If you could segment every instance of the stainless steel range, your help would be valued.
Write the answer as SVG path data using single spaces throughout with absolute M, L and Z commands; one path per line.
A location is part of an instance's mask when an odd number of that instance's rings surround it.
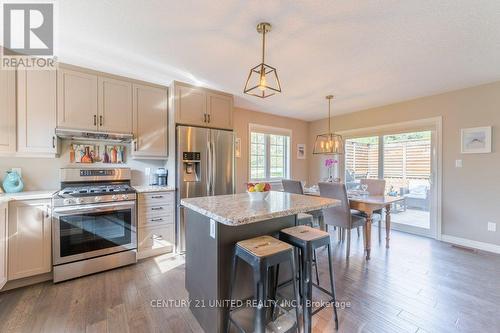
M 127 168 L 104 169 L 90 168 L 81 169 L 73 168 L 64 168 L 60 170 L 61 182 L 61 190 L 53 196 L 53 259 L 54 283 L 77 277 L 137 262 L 136 255 L 137 244 L 136 229 L 136 192 L 130 185 L 131 170 Z

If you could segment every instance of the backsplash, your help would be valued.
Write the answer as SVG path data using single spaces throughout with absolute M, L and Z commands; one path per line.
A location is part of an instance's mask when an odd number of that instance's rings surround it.
M 76 163 L 70 163 L 70 144 L 81 143 L 91 145 L 100 145 L 102 148 L 109 144 L 105 142 L 90 142 L 80 141 L 62 140 L 61 145 L 61 153 L 59 158 L 40 158 L 0 157 L 0 179 L 3 179 L 5 172 L 13 168 L 22 168 L 22 176 L 25 183 L 24 191 L 37 190 L 50 190 L 59 188 L 59 169 L 65 167 L 101 167 L 105 168 L 120 167 L 126 167 L 131 168 L 132 174 L 132 185 L 148 185 L 148 180 L 145 173 L 146 168 L 155 169 L 161 167 L 166 167 L 166 161 L 160 160 L 135 160 L 130 157 L 130 144 L 125 144 L 125 162 L 118 164 L 103 163 L 102 161 L 90 164 Z M 174 171 L 169 170 L 169 175 L 168 184 L 174 185 Z

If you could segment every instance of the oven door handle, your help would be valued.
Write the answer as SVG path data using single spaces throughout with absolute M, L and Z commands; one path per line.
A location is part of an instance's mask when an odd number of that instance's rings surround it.
M 119 203 L 114 203 L 95 205 L 84 205 L 76 207 L 73 206 L 69 207 L 59 207 L 53 209 L 53 214 L 55 217 L 59 216 L 68 215 L 72 215 L 82 213 L 90 213 L 111 211 L 116 210 L 120 208 L 135 208 L 135 202 L 121 202 Z

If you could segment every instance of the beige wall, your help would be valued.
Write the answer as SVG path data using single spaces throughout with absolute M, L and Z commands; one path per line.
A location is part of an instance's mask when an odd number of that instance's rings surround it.
M 500 200 L 500 151 L 500 137 L 497 132 L 500 128 L 500 82 L 494 83 L 419 99 L 334 117 L 333 122 L 334 130 L 339 131 L 369 127 L 433 117 L 442 116 L 443 165 L 442 210 L 442 234 L 482 242 L 500 245 L 500 232 L 487 232 L 487 221 L 496 222 L 500 228 L 500 219 L 497 211 Z M 460 128 L 493 126 L 493 154 L 460 154 Z M 320 176 L 320 160 L 312 156 L 309 160 L 309 182 L 316 182 Z M 309 147 L 313 144 L 315 135 L 325 130 L 327 124 L 324 120 L 309 123 Z M 455 168 L 455 159 L 463 159 L 463 168 Z
M 248 132 L 250 123 L 262 125 L 289 129 L 292 131 L 291 144 L 291 177 L 295 179 L 308 180 L 308 160 L 299 160 L 296 156 L 296 145 L 302 143 L 307 144 L 308 136 L 308 122 L 290 118 L 283 117 L 239 108 L 235 108 L 234 117 L 234 124 L 235 136 L 241 139 L 241 157 L 236 159 L 236 192 L 245 192 L 245 184 L 248 180 Z

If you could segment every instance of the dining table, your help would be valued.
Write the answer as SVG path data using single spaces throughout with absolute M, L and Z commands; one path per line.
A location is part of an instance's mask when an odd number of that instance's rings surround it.
M 401 196 L 375 195 L 371 195 L 367 193 L 360 194 L 360 192 L 348 192 L 348 198 L 351 209 L 361 211 L 366 218 L 366 224 L 364 230 L 364 242 L 366 256 L 366 260 L 370 260 L 371 250 L 371 229 L 374 213 L 383 209 L 385 209 L 386 248 L 389 248 L 391 223 L 391 208 L 393 204 L 404 200 L 405 198 Z M 320 196 L 319 190 L 312 188 L 304 188 L 304 195 Z M 381 219 L 380 224 L 382 221 L 382 215 Z

